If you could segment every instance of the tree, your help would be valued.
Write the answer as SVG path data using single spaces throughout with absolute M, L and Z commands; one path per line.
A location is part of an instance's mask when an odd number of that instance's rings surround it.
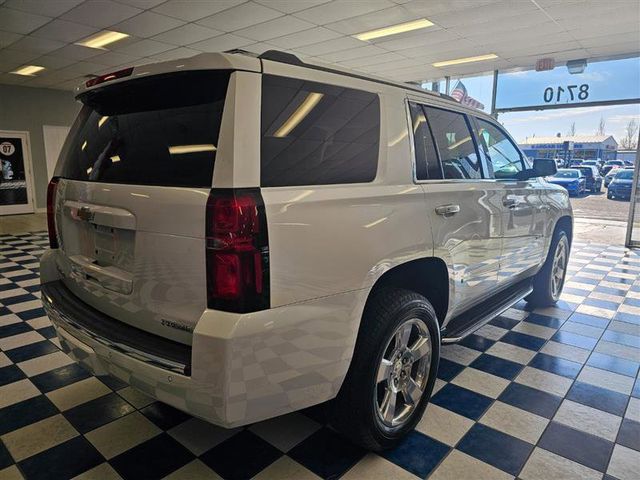
M 635 119 L 631 119 L 628 123 L 626 127 L 624 132 L 624 136 L 621 141 L 620 146 L 623 149 L 636 149 L 637 147 L 638 124 Z
M 601 116 L 598 128 L 596 132 L 596 135 L 604 136 L 605 134 L 606 123 L 604 118 Z
M 576 134 L 576 126 L 575 122 L 573 122 L 570 127 L 570 128 L 567 133 L 567 136 L 575 136 Z

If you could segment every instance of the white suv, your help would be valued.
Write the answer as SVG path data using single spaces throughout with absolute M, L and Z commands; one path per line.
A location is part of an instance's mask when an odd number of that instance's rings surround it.
M 65 351 L 97 375 L 111 374 L 154 398 L 223 427 L 236 427 L 336 399 L 334 424 L 357 443 L 376 450 L 392 446 L 419 421 L 434 386 L 441 344 L 458 341 L 524 297 L 537 306 L 557 302 L 564 280 L 572 233 L 572 217 L 567 191 L 542 179 L 556 171 L 553 159 L 530 163 L 496 120 L 442 96 L 399 84 L 306 64 L 288 54 L 269 52 L 258 58 L 243 54 L 202 54 L 189 59 L 126 69 L 90 80 L 76 92 L 83 107 L 64 146 L 48 194 L 48 217 L 51 248 L 41 259 L 42 299 Z

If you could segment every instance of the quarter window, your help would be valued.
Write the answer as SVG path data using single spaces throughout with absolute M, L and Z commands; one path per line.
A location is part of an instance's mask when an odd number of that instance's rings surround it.
M 478 129 L 478 135 L 487 155 L 487 163 L 489 167 L 489 177 L 499 179 L 515 179 L 524 168 L 524 166 L 521 155 L 519 151 L 508 137 L 496 126 L 484 120 L 477 119 Z
M 442 175 L 432 135 L 422 106 L 415 103 L 410 103 L 410 108 L 415 149 L 416 165 L 416 177 L 419 180 L 436 179 L 441 179 Z
M 481 165 L 472 134 L 465 116 L 459 113 L 425 106 L 424 110 L 429 124 L 431 128 L 440 157 L 443 173 L 445 179 L 483 179 Z
M 380 129 L 380 109 L 378 96 L 374 93 L 303 80 L 263 74 L 261 126 L 261 185 L 265 187 L 356 183 L 370 182 L 375 178 L 378 161 Z

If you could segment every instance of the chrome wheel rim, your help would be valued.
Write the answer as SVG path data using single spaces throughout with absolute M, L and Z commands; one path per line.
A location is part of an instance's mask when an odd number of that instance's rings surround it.
M 566 269 L 568 253 L 568 244 L 566 238 L 562 237 L 558 243 L 554 254 L 551 272 L 551 293 L 554 300 L 558 300 L 562 290 Z
M 377 370 L 376 381 L 376 387 L 374 391 L 376 410 L 379 421 L 388 429 L 394 429 L 405 425 L 419 404 L 427 385 L 431 363 L 432 349 L 432 342 L 430 333 L 425 323 L 421 319 L 414 318 L 406 321 L 399 325 L 387 343 L 380 363 Z

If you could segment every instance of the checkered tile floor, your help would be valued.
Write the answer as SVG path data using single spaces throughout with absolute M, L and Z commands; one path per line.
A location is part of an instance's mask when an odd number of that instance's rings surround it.
M 528 312 L 523 301 L 458 345 L 445 347 L 433 399 L 417 429 L 396 449 L 377 456 L 350 444 L 325 425 L 322 406 L 240 429 L 222 430 L 146 397 L 113 378 L 91 376 L 58 349 L 59 344 L 39 302 L 38 257 L 47 243 L 44 232 L 0 237 L 0 478 L 122 478 L 126 479 L 179 478 L 409 478 L 465 479 L 604 478 L 640 479 L 640 310 L 640 255 L 615 246 L 575 244 L 570 263 L 570 277 L 558 307 Z

